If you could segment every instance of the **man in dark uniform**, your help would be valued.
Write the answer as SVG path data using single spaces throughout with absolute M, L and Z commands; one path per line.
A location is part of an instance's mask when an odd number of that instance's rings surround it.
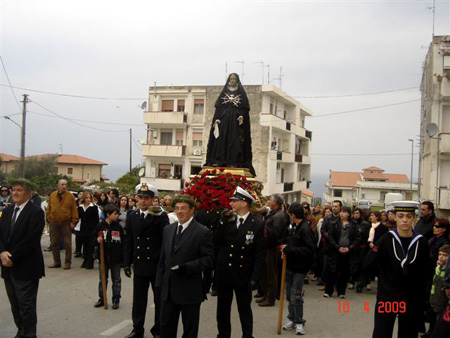
M 144 335 L 144 325 L 147 306 L 148 294 L 148 290 L 151 283 L 155 307 L 154 325 L 150 331 L 154 337 L 160 337 L 160 296 L 156 290 L 156 274 L 161 250 L 163 229 L 169 222 L 167 215 L 161 207 L 151 207 L 157 191 L 153 186 L 142 183 L 136 187 L 139 205 L 140 209 L 132 212 L 127 217 L 125 249 L 124 254 L 124 272 L 127 277 L 131 277 L 131 264 L 133 264 L 134 271 L 133 288 L 133 306 L 132 311 L 133 331 L 124 338 L 142 338 Z
M 433 272 L 433 265 L 430 259 L 428 243 L 424 237 L 412 229 L 415 216 L 415 210 L 420 203 L 412 201 L 393 202 L 396 213 L 397 227 L 382 236 L 374 245 L 367 255 L 364 267 L 365 271 L 374 272 L 378 269 L 378 280 L 377 301 L 375 311 L 375 323 L 372 338 L 391 338 L 396 318 L 398 317 L 398 338 L 417 338 L 420 320 L 423 316 L 425 302 L 424 291 L 428 279 Z
M 433 228 L 436 218 L 434 211 L 434 204 L 429 201 L 423 201 L 420 206 L 420 214 L 421 216 L 415 226 L 415 230 L 429 241 L 433 236 Z
M 236 213 L 221 222 L 213 237 L 213 243 L 218 253 L 215 272 L 215 278 L 218 293 L 217 310 L 218 338 L 231 338 L 231 329 L 230 316 L 233 293 L 235 293 L 242 330 L 242 338 L 251 338 L 253 333 L 253 317 L 251 308 L 252 290 L 256 290 L 258 281 L 264 265 L 266 252 L 266 239 L 264 233 L 264 225 L 263 221 L 256 219 L 249 211 L 254 199 L 248 192 L 238 187 L 230 202 L 232 210 Z
M 44 276 L 44 262 L 40 242 L 44 226 L 44 211 L 30 201 L 32 186 L 31 182 L 23 179 L 19 179 L 12 183 L 12 205 L 5 208 L 0 219 L 0 242 L 1 276 L 4 280 L 7 294 L 11 305 L 11 309 L 18 331 L 15 337 L 36 337 L 37 319 L 36 302 L 39 283 L 39 279 Z

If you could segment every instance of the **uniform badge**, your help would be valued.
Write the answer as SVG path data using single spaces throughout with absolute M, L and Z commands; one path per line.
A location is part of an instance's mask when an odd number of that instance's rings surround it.
M 248 231 L 248 233 L 246 235 L 246 239 L 245 244 L 247 245 L 252 244 L 254 239 L 254 235 L 253 231 Z

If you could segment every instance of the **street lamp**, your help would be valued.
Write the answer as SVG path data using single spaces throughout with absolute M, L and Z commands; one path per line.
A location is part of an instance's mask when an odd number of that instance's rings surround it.
M 411 142 L 411 170 L 410 187 L 410 193 L 411 201 L 413 198 L 412 190 L 413 180 L 413 159 L 414 145 L 414 141 L 413 139 L 409 139 L 407 140 Z
M 8 116 L 4 116 L 4 119 L 6 119 L 18 126 L 21 130 L 22 128 L 18 123 L 13 120 Z
M 21 152 L 20 163 L 20 174 L 23 179 L 25 177 L 25 173 L 24 169 L 25 165 L 25 130 L 23 127 L 13 120 L 8 116 L 4 116 L 5 119 L 8 120 L 16 125 L 20 128 L 21 134 Z M 22 122 L 25 123 L 25 114 L 24 112 Z

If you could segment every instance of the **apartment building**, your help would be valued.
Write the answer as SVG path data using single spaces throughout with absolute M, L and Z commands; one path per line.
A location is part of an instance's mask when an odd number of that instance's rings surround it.
M 420 171 L 420 201 L 429 200 L 433 202 L 438 215 L 449 217 L 450 213 L 450 36 L 435 36 L 430 46 L 424 63 L 421 87 L 422 99 L 421 122 L 421 144 L 419 173 Z
M 158 86 L 149 88 L 149 98 L 148 111 L 144 112 L 144 122 L 147 126 L 147 139 L 141 150 L 145 159 L 145 176 L 141 178 L 141 182 L 149 183 L 163 191 L 179 191 L 192 175 L 199 173 L 205 161 L 207 144 L 214 111 L 214 106 L 223 86 Z M 273 85 L 244 85 L 250 104 L 250 111 L 253 163 L 259 181 L 263 182 L 264 187 L 263 194 L 268 195 L 275 193 L 283 194 L 288 202 L 305 200 L 309 193 L 301 194 L 309 189 L 311 160 L 309 154 L 312 132 L 305 128 L 305 117 L 312 115 L 311 111 Z

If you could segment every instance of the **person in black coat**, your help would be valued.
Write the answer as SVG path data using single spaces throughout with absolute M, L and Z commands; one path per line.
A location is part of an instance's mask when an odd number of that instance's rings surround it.
M 349 289 L 353 289 L 360 279 L 366 255 L 369 250 L 369 246 L 368 239 L 371 226 L 367 221 L 363 220 L 363 214 L 361 209 L 355 208 L 353 211 L 351 223 L 356 225 L 358 229 L 360 238 L 360 242 L 357 249 L 356 248 L 355 253 L 352 257 L 351 266 L 351 273 L 350 284 Z
M 433 236 L 433 227 L 435 222 L 436 216 L 434 212 L 434 204 L 430 201 L 423 201 L 420 206 L 420 215 L 421 215 L 414 228 L 416 232 L 422 235 L 429 241 Z
M 438 259 L 439 249 L 446 244 L 450 244 L 449 238 L 450 230 L 450 224 L 448 220 L 444 218 L 440 218 L 435 220 L 433 230 L 433 237 L 429 240 L 430 250 L 431 256 L 434 264 Z
M 85 192 L 79 202 L 78 211 L 80 223 L 80 228 L 78 232 L 77 236 L 81 242 L 83 250 L 83 256 L 84 260 L 81 266 L 83 268 L 89 269 L 93 269 L 93 265 L 94 261 L 93 257 L 94 243 L 92 240 L 92 235 L 96 227 L 99 223 L 100 219 L 100 215 L 98 207 L 92 203 L 92 194 L 88 192 Z
M 218 253 L 216 262 L 215 277 L 218 295 L 217 304 L 217 312 L 218 338 L 231 338 L 231 324 L 230 319 L 233 291 L 235 294 L 242 330 L 242 338 L 249 338 L 253 337 L 253 318 L 251 306 L 252 291 L 257 289 L 257 284 L 264 265 L 266 253 L 266 239 L 264 235 L 264 223 L 252 215 L 249 211 L 254 199 L 248 192 L 238 187 L 230 203 L 234 213 L 230 216 L 225 216 L 219 225 L 213 237 L 213 243 Z
M 344 206 L 342 208 L 340 220 L 336 224 L 336 226 L 329 229 L 328 235 L 328 239 L 331 249 L 328 258 L 329 275 L 327 281 L 324 296 L 325 298 L 331 297 L 336 286 L 337 295 L 341 298 L 345 298 L 347 284 L 350 274 L 350 263 L 351 257 L 355 252 L 360 242 L 360 238 L 359 231 L 356 225 L 351 223 L 351 208 Z
M 153 207 L 152 203 L 158 191 L 153 186 L 143 183 L 136 186 L 139 204 L 139 210 L 131 212 L 127 217 L 125 249 L 124 256 L 124 272 L 127 277 L 131 277 L 131 265 L 133 265 L 134 274 L 133 285 L 133 307 L 132 311 L 133 331 L 125 338 L 142 338 L 144 335 L 144 327 L 148 295 L 148 290 L 151 284 L 153 293 L 155 308 L 154 325 L 150 331 L 154 337 L 160 336 L 160 296 L 156 289 L 156 273 L 161 251 L 163 229 L 169 222 L 167 215 L 161 207 Z
M 289 207 L 288 212 L 292 221 L 292 226 L 289 233 L 286 245 L 283 245 L 282 251 L 287 260 L 286 263 L 287 268 L 286 281 L 286 295 L 289 303 L 288 308 L 288 320 L 283 327 L 284 330 L 296 329 L 296 334 L 305 334 L 304 327 L 305 321 L 303 317 L 303 285 L 305 276 L 311 268 L 314 262 L 315 244 L 315 239 L 308 222 L 306 220 L 304 212 L 304 207 L 300 204 L 296 202 Z
M 377 301 L 375 311 L 375 323 L 372 338 L 387 338 L 392 337 L 393 329 L 397 316 L 398 318 L 398 338 L 417 337 L 425 305 L 425 290 L 427 281 L 433 273 L 433 266 L 430 260 L 429 247 L 426 239 L 412 228 L 415 216 L 414 211 L 419 203 L 412 201 L 393 202 L 396 212 L 397 228 L 386 233 L 376 242 L 367 255 L 363 271 L 373 272 L 378 270 L 378 280 Z
M 7 294 L 9 299 L 14 320 L 18 330 L 16 337 L 36 337 L 37 321 L 36 303 L 39 281 L 45 274 L 43 257 L 40 242 L 45 223 L 43 210 L 35 205 L 30 200 L 33 183 L 23 179 L 19 179 L 11 183 L 12 187 L 12 198 L 13 204 L 4 209 L 0 220 L 0 242 L 1 276 L 4 280 Z
M 157 288 L 161 290 L 161 338 L 176 338 L 180 312 L 183 324 L 183 338 L 198 338 L 198 331 L 200 315 L 200 304 L 207 298 L 203 288 L 202 271 L 213 267 L 214 253 L 210 230 L 193 219 L 196 202 L 189 197 L 183 196 L 174 199 L 172 203 L 179 221 L 165 227 L 163 234 L 163 243 L 157 272 L 156 283 Z

